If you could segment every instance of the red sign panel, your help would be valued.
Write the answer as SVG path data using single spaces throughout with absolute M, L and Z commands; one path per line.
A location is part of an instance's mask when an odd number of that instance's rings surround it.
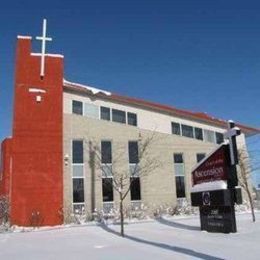
M 228 145 L 224 144 L 223 143 L 216 151 L 211 154 L 198 164 L 198 166 L 192 171 L 193 185 L 194 185 L 206 182 L 211 182 L 219 180 L 227 180 L 228 172 Z

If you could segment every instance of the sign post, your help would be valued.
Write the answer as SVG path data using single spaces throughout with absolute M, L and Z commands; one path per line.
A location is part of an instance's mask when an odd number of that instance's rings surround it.
M 219 232 L 224 233 L 237 232 L 234 204 L 242 204 L 241 189 L 237 188 L 238 183 L 236 166 L 238 163 L 236 136 L 240 134 L 240 129 L 236 127 L 233 121 L 228 121 L 228 129 L 225 135 L 226 141 L 221 144 L 210 154 L 199 163 L 192 172 L 193 186 L 191 192 L 191 202 L 192 206 L 199 206 L 200 212 L 201 230 L 205 230 L 209 232 Z

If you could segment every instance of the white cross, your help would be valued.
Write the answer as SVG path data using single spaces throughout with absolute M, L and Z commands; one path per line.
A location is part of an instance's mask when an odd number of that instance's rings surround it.
M 228 123 L 228 129 L 224 135 L 225 139 L 228 139 L 229 141 L 229 149 L 230 153 L 231 165 L 235 165 L 235 154 L 233 141 L 233 137 L 234 137 L 240 134 L 240 130 L 239 128 L 234 126 L 234 122 L 231 120 L 229 120 Z
M 41 67 L 40 76 L 42 77 L 44 76 L 45 58 L 46 42 L 47 41 L 52 41 L 52 38 L 46 37 L 47 20 L 45 18 L 43 21 L 43 25 L 42 36 L 37 36 L 36 39 L 42 41 L 41 52 Z

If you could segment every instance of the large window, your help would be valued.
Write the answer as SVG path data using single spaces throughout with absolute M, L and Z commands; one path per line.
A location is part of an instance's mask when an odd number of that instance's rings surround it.
M 102 107 L 101 105 L 100 110 L 100 117 L 103 121 L 104 120 L 110 121 L 110 108 L 106 107 Z
M 224 135 L 221 133 L 217 132 L 215 133 L 216 135 L 216 142 L 217 144 L 221 144 L 224 140 Z
M 84 179 L 82 178 L 73 178 L 73 203 L 84 203 Z
M 102 176 L 102 188 L 103 198 L 103 202 L 113 202 L 113 183 L 112 164 L 112 146 L 111 141 L 101 141 L 101 160 L 102 166 L 101 164 Z
M 81 214 L 84 210 L 84 200 L 85 202 L 84 195 L 84 153 L 83 140 L 73 140 L 72 143 L 72 175 L 73 195 L 73 204 L 74 212 L 77 213 L 81 212 Z
M 194 129 L 195 137 L 195 138 L 199 140 L 203 140 L 203 130 L 200 128 L 195 127 Z
M 130 193 L 131 201 L 137 201 L 141 200 L 141 187 L 140 182 L 139 167 L 138 162 L 139 164 L 138 146 L 138 142 L 136 141 L 129 141 L 128 145 L 129 161 L 130 181 Z
M 111 178 L 102 178 L 102 186 L 103 198 L 103 202 L 112 202 L 113 200 L 113 179 Z
M 193 134 L 193 127 L 186 125 L 181 125 L 182 129 L 182 136 L 193 138 L 194 137 Z
M 110 141 L 102 141 L 101 144 L 101 160 L 102 164 L 111 164 L 112 162 L 112 146 Z
M 85 162 L 83 160 L 83 141 L 81 140 L 73 140 L 72 146 L 73 146 L 72 158 L 72 162 L 75 163 L 81 163 Z
M 140 177 L 130 177 L 131 184 L 130 189 L 130 193 L 131 201 L 137 201 L 141 200 L 141 190 L 140 181 Z
M 138 142 L 136 141 L 129 141 L 128 145 L 129 161 L 130 164 L 135 164 L 139 163 L 138 147 Z
M 74 114 L 83 115 L 83 104 L 82 102 L 73 100 L 72 103 L 72 113 Z
M 172 134 L 179 135 L 181 134 L 180 125 L 179 123 L 172 122 L 171 125 L 172 130 Z
M 185 188 L 184 165 L 183 154 L 179 153 L 175 153 L 173 157 L 174 163 L 175 178 L 176 186 L 176 192 L 177 198 L 181 198 L 185 197 Z
M 134 113 L 127 112 L 129 113 L 127 113 L 128 123 L 130 125 L 137 126 L 137 115 Z
M 126 115 L 125 111 L 118 110 L 116 109 L 112 109 L 112 121 L 122 123 L 126 123 Z

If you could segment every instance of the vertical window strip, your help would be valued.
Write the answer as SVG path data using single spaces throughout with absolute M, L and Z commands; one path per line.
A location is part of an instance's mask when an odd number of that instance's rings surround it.
M 72 186 L 73 194 L 72 199 L 74 213 L 79 214 L 83 214 L 85 210 L 85 194 L 84 179 L 85 181 L 84 174 L 84 145 L 83 140 L 73 140 L 72 143 Z

